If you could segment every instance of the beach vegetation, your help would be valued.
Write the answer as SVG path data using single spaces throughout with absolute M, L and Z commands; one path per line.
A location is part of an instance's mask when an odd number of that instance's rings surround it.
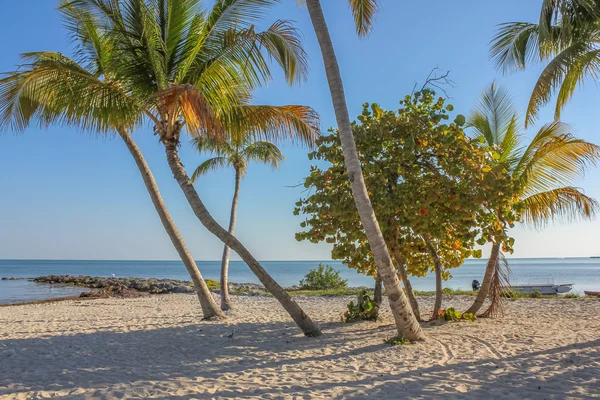
M 328 265 L 320 264 L 317 269 L 311 269 L 300 282 L 300 288 L 303 290 L 328 290 L 343 289 L 347 288 L 347 280 L 341 278 L 339 271 Z
M 510 208 L 507 215 L 500 215 L 493 211 L 498 206 L 510 203 L 513 187 L 508 175 L 501 168 L 491 169 L 491 163 L 498 155 L 493 148 L 467 137 L 460 124 L 462 119 L 456 117 L 451 123 L 449 114 L 454 108 L 430 90 L 426 89 L 403 98 L 398 112 L 384 110 L 376 104 L 364 105 L 362 114 L 352 126 L 365 180 L 385 238 L 394 257 L 396 273 L 404 284 L 414 315 L 420 315 L 408 275 L 421 277 L 431 272 L 436 275 L 436 297 L 434 319 L 441 305 L 442 281 L 451 277 L 451 269 L 459 267 L 468 256 L 481 257 L 481 250 L 476 249 L 476 243 L 485 243 L 493 237 L 501 238 L 506 248 L 510 248 L 514 240 L 504 235 L 500 218 L 516 219 Z M 297 201 L 294 214 L 307 217 L 300 224 L 302 231 L 296 234 L 297 240 L 306 240 L 315 243 L 323 241 L 332 245 L 332 258 L 341 260 L 345 265 L 367 275 L 376 276 L 377 267 L 359 215 L 352 206 L 353 200 L 347 173 L 343 167 L 344 156 L 340 146 L 339 131 L 331 130 L 330 135 L 319 137 L 315 151 L 309 153 L 309 159 L 316 161 L 303 185 L 310 190 L 309 195 Z
M 379 306 L 370 296 L 366 290 L 362 290 L 357 296 L 356 303 L 354 301 L 350 301 L 347 306 L 347 310 L 342 315 L 342 320 L 347 323 L 365 320 L 370 321 L 377 320 L 379 315 Z
M 403 337 L 399 337 L 397 336 L 387 339 L 386 339 L 382 342 L 391 346 L 408 345 L 412 344 L 412 342 Z

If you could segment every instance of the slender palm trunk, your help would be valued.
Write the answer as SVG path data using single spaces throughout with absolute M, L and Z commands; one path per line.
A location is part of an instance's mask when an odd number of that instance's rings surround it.
M 225 311 L 233 308 L 229 295 L 228 280 L 228 270 L 230 254 L 230 247 L 225 243 L 222 259 L 220 281 L 221 309 Z M 235 185 L 230 217 L 229 228 L 229 234 L 233 235 L 235 230 L 237 211 L 238 201 L 240 186 L 240 172 L 237 167 L 235 170 Z
M 204 318 L 225 318 L 224 314 L 220 311 L 213 297 L 201 275 L 194 260 L 178 230 L 162 198 L 155 180 L 150 169 L 145 160 L 140 150 L 130 136 L 125 130 L 119 130 L 119 133 L 134 159 L 142 176 L 145 185 L 165 230 L 184 264 L 192 280 L 203 311 Z
M 471 306 L 466 312 L 476 314 L 480 310 L 484 303 L 489 293 L 492 281 L 498 264 L 498 260 L 500 252 L 500 243 L 494 243 L 491 252 L 490 258 L 487 264 L 486 270 L 482 284 L 474 302 Z
M 436 293 L 433 313 L 432 314 L 432 320 L 437 319 L 440 308 L 441 310 L 442 300 L 442 268 L 440 260 L 436 250 L 431 241 L 428 235 L 422 235 L 427 247 L 433 260 L 435 270 L 436 282 Z
M 396 248 L 392 248 L 392 253 L 398 269 L 402 278 L 405 290 L 414 314 L 417 320 L 421 321 L 419 306 L 416 298 L 413 291 L 408 275 L 406 271 L 405 263 L 403 258 L 400 254 Z
M 213 234 L 237 253 L 249 267 L 265 287 L 281 304 L 290 315 L 306 336 L 317 336 L 321 335 L 320 329 L 289 295 L 267 272 L 251 254 L 234 236 L 230 234 L 218 224 L 210 214 L 199 197 L 180 160 L 178 154 L 178 140 L 173 140 L 163 139 L 166 151 L 168 163 L 176 180 L 177 181 L 193 211 L 202 224 Z
M 373 299 L 377 306 L 380 306 L 382 302 L 382 281 L 381 277 L 378 272 L 376 279 L 374 291 L 374 295 Z
M 409 340 L 423 340 L 425 336 L 418 321 L 415 317 L 406 297 L 401 288 L 393 264 L 367 192 L 351 128 L 350 120 L 345 98 L 342 80 L 334 50 L 319 0 L 306 0 L 307 6 L 321 50 L 340 134 L 341 144 L 344 154 L 345 163 L 355 203 L 380 275 L 383 281 L 395 321 L 398 334 Z

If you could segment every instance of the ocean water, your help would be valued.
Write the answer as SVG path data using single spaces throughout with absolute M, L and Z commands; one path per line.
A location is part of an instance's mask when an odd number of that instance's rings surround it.
M 110 276 L 114 274 L 118 277 L 164 278 L 190 280 L 181 261 L 106 261 L 66 260 L 0 260 L 0 277 L 13 277 L 30 278 L 47 275 L 69 275 Z M 509 259 L 512 274 L 511 283 L 516 284 L 539 283 L 574 283 L 573 293 L 581 293 L 585 290 L 593 290 L 600 291 L 600 258 L 538 258 L 536 259 Z M 266 261 L 261 264 L 283 286 L 296 286 L 306 273 L 320 263 L 328 264 L 338 270 L 350 286 L 372 286 L 374 282 L 372 278 L 358 274 L 337 261 Z M 0 304 L 13 303 L 67 296 L 79 295 L 83 290 L 79 288 L 34 283 L 27 280 L 0 281 Z M 452 278 L 443 285 L 455 289 L 470 289 L 472 279 L 482 281 L 486 263 L 485 259 L 480 260 L 467 260 L 465 264 L 452 272 Z M 242 261 L 232 261 L 230 265 L 230 281 L 238 283 L 259 283 L 258 280 Z M 198 261 L 198 267 L 205 278 L 219 280 L 220 261 Z M 433 290 L 435 285 L 434 275 L 423 278 L 411 278 L 412 286 L 418 290 Z

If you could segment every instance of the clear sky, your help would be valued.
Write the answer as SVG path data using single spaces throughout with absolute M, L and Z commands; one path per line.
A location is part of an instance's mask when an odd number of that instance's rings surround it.
M 9 133 L 0 136 L 0 258 L 107 259 L 176 259 L 177 255 L 163 230 L 134 163 L 120 138 L 100 138 L 58 126 L 43 131 L 33 126 L 20 136 Z M 495 79 L 510 90 L 522 110 L 525 106 L 540 67 L 506 77 L 495 71 L 489 60 L 488 43 L 495 31 L 496 24 L 509 21 L 534 21 L 539 13 L 540 0 L 491 2 L 476 0 L 436 1 L 411 1 L 383 0 L 374 31 L 368 39 L 357 39 L 346 1 L 323 0 L 323 4 L 342 71 L 351 117 L 358 115 L 364 102 L 377 102 L 385 108 L 395 109 L 403 96 L 410 92 L 415 82 L 422 82 L 434 66 L 449 70 L 457 86 L 449 92 L 456 111 L 467 115 L 481 91 Z M 329 246 L 295 242 L 294 236 L 301 218 L 292 216 L 293 205 L 302 194 L 302 189 L 287 187 L 299 183 L 309 170 L 307 149 L 284 147 L 286 160 L 279 172 L 260 165 L 252 165 L 242 187 L 238 217 L 237 237 L 261 260 L 330 259 Z M 22 52 L 48 50 L 71 53 L 53 1 L 21 0 L 6 3 L 0 16 L 0 71 L 14 70 Z M 310 80 L 300 87 L 289 88 L 279 78 L 256 93 L 257 102 L 269 104 L 301 104 L 313 106 L 320 114 L 323 130 L 335 125 L 335 120 L 317 43 L 306 10 L 298 7 L 295 0 L 287 0 L 265 19 L 270 22 L 278 18 L 295 20 L 304 37 L 305 47 L 310 56 Z M 223 247 L 200 224 L 190 210 L 167 166 L 162 147 L 147 127 L 134 134 L 153 171 L 172 214 L 195 258 L 201 260 L 214 260 L 220 257 Z M 550 257 L 600 255 L 600 221 L 590 222 L 551 226 L 541 232 L 518 228 L 512 232 L 517 237 L 515 257 Z M 598 124 L 600 93 L 595 85 L 588 84 L 577 93 L 564 112 L 563 120 L 572 124 L 579 136 L 600 144 Z M 221 171 L 201 179 L 197 188 L 206 205 L 221 224 L 227 223 L 233 184 L 232 171 Z M 579 184 L 588 195 L 600 198 L 600 171 L 594 169 Z M 184 163 L 190 172 L 202 159 L 185 143 L 181 152 Z M 540 121 L 552 121 L 552 109 L 551 105 L 543 110 Z

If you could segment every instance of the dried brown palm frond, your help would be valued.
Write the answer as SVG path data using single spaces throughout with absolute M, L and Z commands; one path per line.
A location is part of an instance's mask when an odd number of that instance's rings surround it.
M 495 271 L 492 280 L 490 290 L 490 297 L 491 303 L 487 310 L 479 316 L 485 318 L 491 317 L 492 318 L 502 317 L 504 313 L 503 306 L 504 294 L 506 290 L 510 290 L 510 266 L 507 259 L 501 251 L 496 262 Z

